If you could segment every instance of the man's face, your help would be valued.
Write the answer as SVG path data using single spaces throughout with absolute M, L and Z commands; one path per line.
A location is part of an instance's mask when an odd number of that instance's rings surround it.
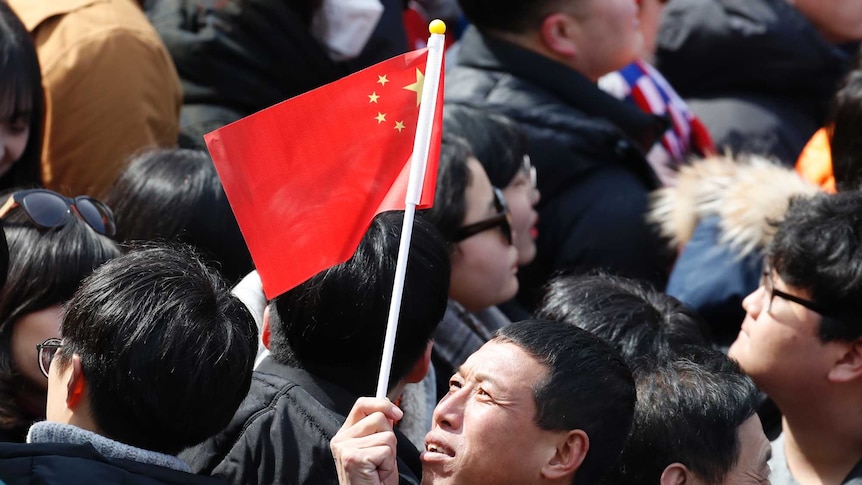
M 728 472 L 721 484 L 727 485 L 742 485 L 769 484 L 769 470 L 768 461 L 771 456 L 771 445 L 763 431 L 760 419 L 755 414 L 743 423 L 738 429 L 737 434 L 739 442 L 738 455 L 735 466 Z
M 821 316 L 808 308 L 773 294 L 768 288 L 772 284 L 775 289 L 803 299 L 810 299 L 811 295 L 806 291 L 786 285 L 777 274 L 771 273 L 764 277 L 770 279 L 745 298 L 743 306 L 747 313 L 738 336 L 730 348 L 728 355 L 737 361 L 745 372 L 750 375 L 757 385 L 780 404 L 783 399 L 803 396 L 797 390 L 802 386 L 812 386 L 822 381 L 834 361 L 834 356 L 830 349 L 833 345 L 819 341 L 818 333 Z
M 433 418 L 433 427 L 426 437 L 426 451 L 422 454 L 423 472 L 423 484 L 455 484 L 459 485 L 533 483 L 540 481 L 542 464 L 551 457 L 546 453 L 562 432 L 541 430 L 535 423 L 536 405 L 532 388 L 540 385 L 547 377 L 547 368 L 515 344 L 492 340 L 472 355 L 451 379 L 449 392 L 436 407 Z
M 797 8 L 818 30 L 829 42 L 838 44 L 862 39 L 862 0 L 795 0 L 794 3 Z
M 634 61 L 641 54 L 643 39 L 639 26 L 638 8 L 634 0 L 585 0 L 578 8 L 577 16 L 579 28 L 577 62 L 577 70 L 592 80 L 619 69 Z

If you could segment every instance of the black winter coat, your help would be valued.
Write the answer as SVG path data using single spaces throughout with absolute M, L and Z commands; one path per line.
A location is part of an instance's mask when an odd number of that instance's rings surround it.
M 718 148 L 729 147 L 734 153 L 746 152 L 775 157 L 788 165 L 795 164 L 801 150 L 816 130 L 824 125 L 829 102 L 849 64 L 856 46 L 837 47 L 828 43 L 802 14 L 786 0 L 675 0 L 666 7 L 657 41 L 656 65 L 709 130 Z
M 51 443 L 27 444 L 0 443 L 0 482 L 9 485 L 29 485 L 33 484 L 50 485 L 84 484 L 91 485 L 222 485 L 226 482 L 211 477 L 196 475 L 159 466 L 141 463 L 129 460 L 108 458 L 100 454 L 90 444 L 73 444 Z
M 669 268 L 669 257 L 664 246 L 644 219 L 650 191 L 659 184 L 643 154 L 667 128 L 667 121 L 613 98 L 577 72 L 557 62 L 510 43 L 480 34 L 478 30 L 470 27 L 463 37 L 458 66 L 446 75 L 445 103 L 462 104 L 502 113 L 514 119 L 527 134 L 529 154 L 537 169 L 540 192 L 537 256 L 533 263 L 520 271 L 521 301 L 530 308 L 534 306 L 538 290 L 554 272 L 562 270 L 579 272 L 601 268 L 617 274 L 644 279 L 662 288 Z
M 220 477 L 235 485 L 295 485 L 338 484 L 337 473 L 328 443 L 340 428 L 358 396 L 353 395 L 336 385 L 314 377 L 305 371 L 279 364 L 270 357 L 264 360 L 253 375 L 250 391 L 226 429 L 201 444 L 183 451 L 179 456 L 196 472 Z M 421 474 L 419 452 L 405 436 L 396 430 L 398 465 L 401 484 L 419 485 Z

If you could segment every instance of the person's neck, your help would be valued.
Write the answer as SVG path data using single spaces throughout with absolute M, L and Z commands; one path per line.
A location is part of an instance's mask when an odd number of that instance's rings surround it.
M 793 409 L 784 410 L 782 421 L 787 466 L 796 480 L 803 485 L 840 485 L 862 456 L 862 416 L 857 412 L 862 401 L 858 399 L 840 401 L 836 399 L 821 399 L 826 405 L 811 410 Z

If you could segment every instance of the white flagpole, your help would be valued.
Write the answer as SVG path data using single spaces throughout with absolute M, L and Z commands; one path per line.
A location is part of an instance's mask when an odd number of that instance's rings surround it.
M 409 249 L 411 240 L 416 206 L 420 203 L 431 139 L 431 133 L 433 124 L 443 60 L 445 24 L 439 20 L 434 20 L 429 24 L 430 37 L 428 43 L 428 53 L 416 134 L 414 141 L 406 200 L 406 204 L 397 262 L 395 277 L 376 394 L 377 398 L 386 398 L 399 316 L 401 308 Z

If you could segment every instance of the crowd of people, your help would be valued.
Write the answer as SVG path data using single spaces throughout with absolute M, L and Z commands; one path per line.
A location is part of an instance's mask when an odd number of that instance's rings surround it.
M 0 484 L 58 483 L 201 484 L 705 484 L 862 485 L 862 322 L 862 0 L 229 0 L 0 0 L 0 476 Z M 385 210 L 372 219 L 351 257 L 278 294 L 267 294 L 235 212 L 210 156 L 203 135 L 253 113 L 423 45 L 417 26 L 439 15 L 448 23 L 442 132 L 433 206 L 414 215 L 389 381 L 378 382 L 406 212 Z M 267 232 L 300 232 L 270 216 Z M 284 251 L 284 261 L 310 257 Z M 332 170 L 328 160 L 303 160 Z

